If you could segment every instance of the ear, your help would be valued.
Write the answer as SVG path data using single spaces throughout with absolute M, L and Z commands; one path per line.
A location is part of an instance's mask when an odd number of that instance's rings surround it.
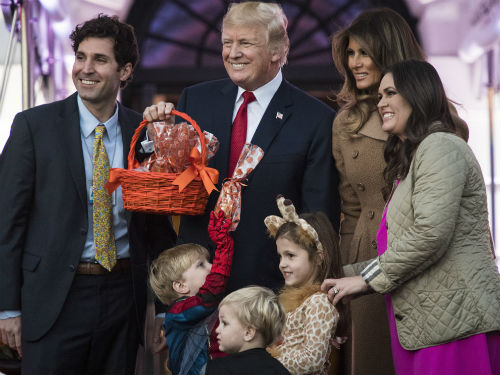
M 245 342 L 249 342 L 253 340 L 255 338 L 256 332 L 256 328 L 253 326 L 248 326 L 245 331 L 244 337 L 243 337 Z
M 281 59 L 280 51 L 278 50 L 274 51 L 271 51 L 271 62 L 274 63 L 278 63 Z
M 130 76 L 132 73 L 132 65 L 130 62 L 126 64 L 120 69 L 120 80 L 123 82 L 127 80 Z
M 180 281 L 173 281 L 173 288 L 176 293 L 183 295 L 189 293 L 189 287 L 184 282 Z

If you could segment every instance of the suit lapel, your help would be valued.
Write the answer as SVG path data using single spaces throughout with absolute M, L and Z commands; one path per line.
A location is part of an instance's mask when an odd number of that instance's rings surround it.
M 134 123 L 134 121 L 127 113 L 122 105 L 118 103 L 119 107 L 118 121 L 121 130 L 123 146 L 124 169 L 128 169 L 128 155 L 132 138 L 136 128 L 139 124 Z M 131 212 L 125 209 L 125 215 L 129 228 L 131 221 Z
M 220 147 L 213 159 L 213 165 L 219 172 L 221 177 L 218 181 L 222 182 L 227 175 L 230 150 L 231 134 L 232 118 L 237 91 L 237 86 L 229 80 L 227 84 L 223 86 L 219 93 L 219 98 L 214 101 L 213 129 L 218 129 L 216 135 L 220 143 Z
M 118 119 L 121 131 L 122 137 L 123 146 L 124 164 L 124 168 L 127 169 L 128 167 L 128 155 L 132 137 L 134 133 L 136 128 L 140 124 L 135 124 L 133 120 L 129 117 L 121 104 L 117 104 L 119 105 L 119 110 Z
M 83 159 L 79 116 L 77 102 L 75 93 L 64 101 L 62 110 L 58 119 L 56 126 L 59 130 L 61 135 L 60 140 L 61 146 L 66 156 L 66 160 L 77 192 L 85 211 L 87 207 L 87 200 L 85 174 L 85 168 Z
M 293 103 L 289 90 L 290 90 L 289 84 L 284 79 L 268 106 L 262 118 L 252 139 L 251 143 L 258 145 L 264 152 L 264 159 L 268 150 L 274 139 L 288 119 L 291 114 L 291 107 Z

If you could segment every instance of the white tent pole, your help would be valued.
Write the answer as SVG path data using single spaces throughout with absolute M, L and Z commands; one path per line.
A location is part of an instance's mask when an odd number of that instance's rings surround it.
M 23 0 L 21 7 L 20 15 L 21 25 L 21 46 L 22 50 L 21 54 L 22 62 L 22 93 L 23 110 L 25 110 L 32 107 L 34 103 L 34 89 L 32 80 L 33 60 L 33 54 L 30 50 L 30 47 L 33 42 L 32 35 L 32 29 L 30 21 L 31 17 L 31 1 L 27 0 Z
M 8 80 L 10 75 L 10 71 L 13 53 L 15 49 L 16 43 L 14 42 L 15 36 L 15 30 L 17 22 L 18 14 L 18 7 L 16 6 L 13 13 L 11 29 L 10 32 L 9 41 L 4 63 L 4 69 L 1 83 L 0 94 L 0 112 L 1 112 L 5 98 L 5 96 Z

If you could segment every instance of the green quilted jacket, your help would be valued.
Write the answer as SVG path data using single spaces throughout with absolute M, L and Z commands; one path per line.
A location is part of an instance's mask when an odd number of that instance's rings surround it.
M 455 135 L 446 133 L 434 133 L 425 138 L 417 149 L 407 177 L 399 183 L 393 194 L 387 213 L 388 245 L 385 253 L 371 261 L 367 261 L 361 274 L 374 291 L 391 294 L 399 340 L 404 349 L 413 350 L 452 341 L 479 333 L 500 330 L 500 277 L 493 258 L 489 230 L 485 185 L 479 165 L 472 151 L 464 141 Z

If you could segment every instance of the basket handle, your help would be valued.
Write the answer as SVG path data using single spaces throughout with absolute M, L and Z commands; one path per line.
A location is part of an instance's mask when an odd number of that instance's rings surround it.
M 185 113 L 175 110 L 171 110 L 171 114 L 176 115 L 184 119 L 190 123 L 196 131 L 200 139 L 201 147 L 201 157 L 202 165 L 206 165 L 206 143 L 205 138 L 199 126 L 195 120 Z M 138 163 L 135 159 L 135 150 L 136 144 L 140 136 L 142 129 L 147 126 L 149 122 L 147 120 L 143 120 L 140 124 L 135 131 L 133 136 L 131 142 L 130 148 L 128 156 L 128 169 L 134 169 L 138 167 Z

